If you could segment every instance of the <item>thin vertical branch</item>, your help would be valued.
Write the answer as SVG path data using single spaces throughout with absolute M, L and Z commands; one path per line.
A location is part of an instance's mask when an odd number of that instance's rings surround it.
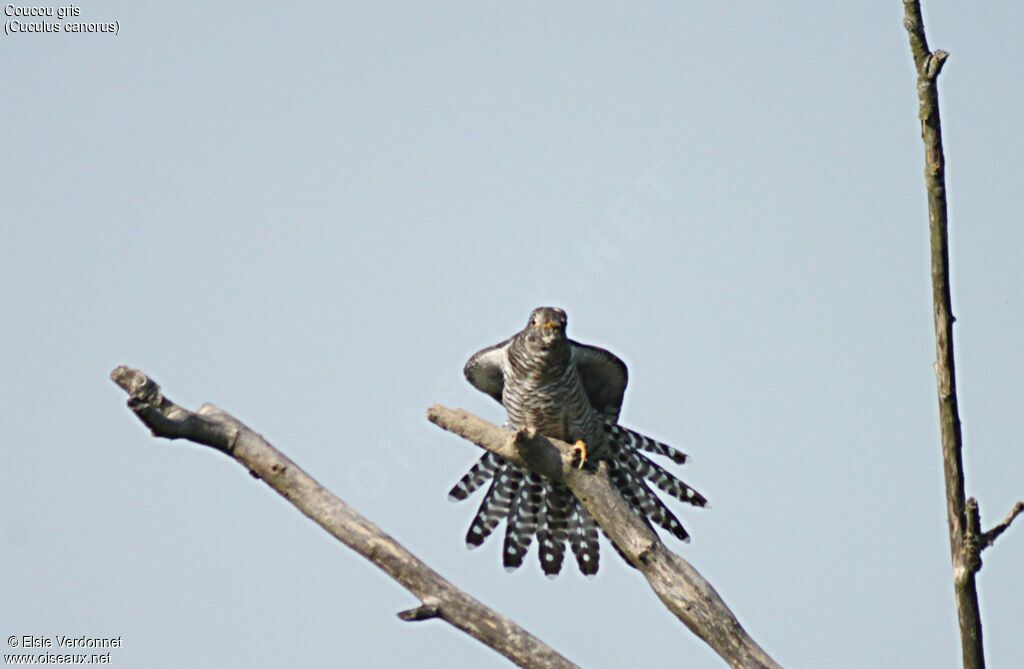
M 917 72 L 917 88 L 922 138 L 925 150 L 925 166 L 924 175 L 928 201 L 934 317 L 937 356 L 935 366 L 937 382 L 948 521 L 956 601 L 965 669 L 983 669 L 985 665 L 980 614 L 976 585 L 972 543 L 969 532 L 962 458 L 962 436 L 957 399 L 952 326 L 954 321 L 951 306 L 945 167 L 938 96 L 937 78 L 948 55 L 944 50 L 931 51 L 928 46 L 919 0 L 904 0 L 905 16 L 904 20 Z
M 962 433 L 958 410 L 952 326 L 955 320 L 951 307 L 948 226 L 945 174 L 945 160 L 942 141 L 937 79 L 949 54 L 941 50 L 931 51 L 927 42 L 919 0 L 904 0 L 904 21 L 917 73 L 917 88 L 922 138 L 925 150 L 924 176 L 928 202 L 936 352 L 935 370 L 937 381 L 942 449 L 955 594 L 965 669 L 985 669 L 981 620 L 975 576 L 981 567 L 981 552 L 999 536 L 1019 514 L 1021 506 L 1020 501 L 1003 522 L 988 532 L 981 531 L 978 503 L 975 498 L 966 499 L 962 457 Z

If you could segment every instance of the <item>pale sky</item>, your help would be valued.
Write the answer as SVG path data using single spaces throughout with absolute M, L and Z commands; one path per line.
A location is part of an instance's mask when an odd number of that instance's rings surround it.
M 713 583 L 755 639 L 785 667 L 959 667 L 938 430 L 926 211 L 914 76 L 899 0 L 867 2 L 593 3 L 82 3 L 77 21 L 118 21 L 120 34 L 15 34 L 1 38 L 3 153 L 0 181 L 3 439 L 0 490 L 0 632 L 9 635 L 121 636 L 110 663 L 122 667 L 507 667 L 506 659 L 440 622 L 402 623 L 393 614 L 417 604 L 413 597 L 318 528 L 231 460 L 202 447 L 150 438 L 107 375 L 118 363 L 142 368 L 187 408 L 211 401 L 241 419 L 461 588 L 514 619 L 582 667 L 723 667 L 723 663 L 660 605 L 641 577 L 604 545 L 601 573 L 592 581 L 567 568 L 555 582 L 543 577 L 533 553 L 514 575 L 501 569 L 499 537 L 470 553 L 463 538 L 480 497 L 451 505 L 445 493 L 480 454 L 473 446 L 425 422 L 426 407 L 439 401 L 502 423 L 502 409 L 461 378 L 467 356 L 520 330 L 535 305 L 566 308 L 572 338 L 608 347 L 631 366 L 622 423 L 692 453 L 695 463 L 673 470 L 712 500 L 707 512 L 669 503 L 694 538 L 689 545 L 665 539 Z M 997 522 L 1024 493 L 1023 232 L 1014 196 L 1023 181 L 1022 3 L 924 0 L 931 46 L 952 52 L 940 80 L 950 200 L 955 327 L 968 493 L 980 497 L 984 527 Z M 986 551 L 979 583 L 989 666 L 1024 667 L 1024 524 Z

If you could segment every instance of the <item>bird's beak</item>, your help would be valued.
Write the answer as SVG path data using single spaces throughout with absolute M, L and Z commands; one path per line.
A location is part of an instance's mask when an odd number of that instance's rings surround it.
M 540 326 L 544 329 L 556 329 L 560 328 L 560 324 L 555 321 L 548 321 Z

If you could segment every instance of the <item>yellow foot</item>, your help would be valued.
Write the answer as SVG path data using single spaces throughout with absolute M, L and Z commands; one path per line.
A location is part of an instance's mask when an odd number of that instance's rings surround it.
M 585 442 L 579 439 L 572 448 L 572 452 L 578 455 L 574 455 L 574 461 L 578 456 L 578 464 L 576 465 L 578 469 L 582 469 L 587 459 L 587 447 Z

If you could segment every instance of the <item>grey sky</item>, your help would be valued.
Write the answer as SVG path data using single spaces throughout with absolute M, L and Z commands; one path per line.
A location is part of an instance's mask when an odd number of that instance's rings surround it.
M 674 506 L 694 541 L 671 544 L 710 579 L 758 641 L 786 667 L 958 667 L 936 415 L 925 202 L 913 74 L 899 0 L 843 3 L 538 3 L 82 3 L 80 20 L 119 20 L 120 35 L 15 35 L 0 39 L 3 67 L 2 257 L 2 466 L 0 485 L 0 633 L 124 637 L 112 660 L 120 667 L 347 666 L 504 667 L 505 660 L 439 623 L 403 624 L 393 614 L 416 602 L 226 458 L 193 446 L 153 441 L 132 416 L 106 374 L 122 362 L 149 372 L 186 407 L 212 401 L 248 422 L 330 488 L 467 591 L 514 618 L 584 667 L 722 667 L 606 546 L 601 574 L 591 582 L 570 571 L 553 582 L 543 577 L 533 556 L 511 576 L 501 569 L 498 540 L 470 553 L 462 541 L 477 500 L 452 506 L 444 495 L 479 453 L 423 420 L 427 405 L 443 401 L 500 422 L 501 408 L 461 380 L 467 355 L 516 331 L 540 303 L 565 307 L 572 337 L 609 347 L 631 365 L 623 422 L 694 454 L 680 474 L 712 500 L 710 512 Z M 1011 206 L 1024 177 L 1020 122 L 1024 4 L 925 1 L 929 38 L 953 54 L 940 78 L 950 186 L 957 347 L 969 493 L 979 495 L 986 527 L 1024 494 L 1023 230 Z M 990 666 L 1024 666 L 1024 530 L 1015 527 L 987 554 L 979 582 Z

